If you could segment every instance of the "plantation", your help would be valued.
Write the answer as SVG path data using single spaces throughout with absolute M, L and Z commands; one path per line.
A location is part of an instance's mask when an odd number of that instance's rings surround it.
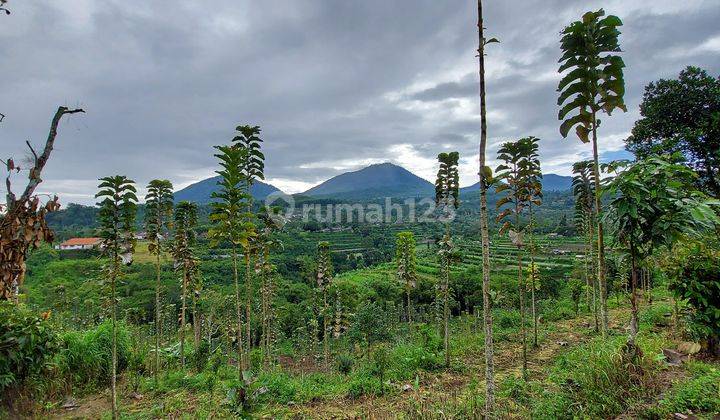
M 215 137 L 202 156 L 193 148 L 178 153 L 212 165 L 213 177 L 199 180 L 184 169 L 168 176 L 162 167 L 177 156 L 155 152 L 151 177 L 138 173 L 137 156 L 120 166 L 109 154 L 102 169 L 125 167 L 128 174 L 95 175 L 86 204 L 65 203 L 80 193 L 47 194 L 47 189 L 64 188 L 49 168 L 73 133 L 66 128 L 72 118 L 90 118 L 82 108 L 57 107 L 42 149 L 27 141 L 26 159 L 5 158 L 5 202 L 0 205 L 0 418 L 372 418 L 439 419 L 718 418 L 720 414 L 720 164 L 720 79 L 697 67 L 687 67 L 674 78 L 648 82 L 632 130 L 623 133 L 624 153 L 606 146 L 620 138 L 611 125 L 630 109 L 625 78 L 627 53 L 621 48 L 623 19 L 600 8 L 576 16 L 576 7 L 552 12 L 566 19 L 552 48 L 538 47 L 538 57 L 552 51 L 553 71 L 527 80 L 540 85 L 551 79 L 553 100 L 540 106 L 558 112 L 551 125 L 565 140 L 537 137 L 524 131 L 543 131 L 539 125 L 494 125 L 505 120 L 506 110 L 487 102 L 488 91 L 514 77 L 510 71 L 498 79 L 497 68 L 535 67 L 535 58 L 506 58 L 520 36 L 488 37 L 498 18 L 483 15 L 483 1 L 473 5 L 473 72 L 459 80 L 431 86 L 417 78 L 410 88 L 383 93 L 382 98 L 404 112 L 396 115 L 384 108 L 331 112 L 333 127 L 372 112 L 383 130 L 404 137 L 398 124 L 414 112 L 478 127 L 472 134 L 438 133 L 419 147 L 399 142 L 379 152 L 369 141 L 351 152 L 396 154 L 391 159 L 423 172 L 425 179 L 396 164 L 354 154 L 354 160 L 324 160 L 337 144 L 319 146 L 321 137 L 302 112 L 261 126 L 240 122 L 226 137 Z M 294 187 L 314 183 L 269 175 L 296 157 L 307 162 L 288 164 L 295 170 L 323 170 L 322 176 L 370 162 L 365 168 L 343 172 L 292 196 L 270 182 Z M 227 15 L 211 32 L 216 42 L 246 27 Z M 464 92 L 470 80 L 480 111 L 452 120 L 468 108 Z M 296 131 L 309 138 L 301 149 L 288 150 L 286 140 Z M 240 48 L 245 73 L 258 62 Z M 0 0 L 4 20 L 17 3 Z M 319 22 L 305 23 L 302 33 L 315 33 Z M 293 10 L 280 27 L 302 17 Z M 472 182 L 461 188 L 470 161 Z M 368 138 L 379 134 L 366 127 L 360 131 Z M 283 79 L 270 89 L 289 89 Z M 503 137 L 488 137 L 488 129 L 500 131 Z M 205 59 L 188 52 L 192 64 Z M 546 172 L 561 167 L 569 176 Z

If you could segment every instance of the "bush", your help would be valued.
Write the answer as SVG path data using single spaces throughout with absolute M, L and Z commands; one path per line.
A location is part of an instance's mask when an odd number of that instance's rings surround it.
M 347 375 L 351 373 L 354 361 L 352 357 L 346 354 L 340 354 L 336 359 L 336 365 L 338 372 L 344 375 Z
M 46 317 L 39 317 L 22 305 L 18 305 L 8 302 L 0 302 L 0 391 L 4 392 L 5 388 L 22 384 L 29 376 L 41 373 L 50 359 L 58 348 L 58 341 Z
M 720 369 L 713 366 L 697 362 L 689 365 L 694 374 L 692 378 L 681 382 L 672 387 L 665 395 L 654 410 L 654 414 L 660 417 L 668 417 L 675 413 L 686 413 L 691 412 L 697 414 L 702 413 L 715 414 L 720 413 Z
M 209 343 L 205 340 L 201 340 L 199 343 L 197 348 L 192 352 L 191 362 L 194 367 L 196 371 L 200 372 L 204 370 L 207 364 L 210 353 L 210 348 Z
M 382 387 L 380 379 L 365 372 L 361 372 L 361 373 L 353 377 L 349 383 L 348 394 L 349 398 L 358 398 L 364 395 L 380 395 L 382 392 Z
M 494 322 L 497 327 L 501 329 L 509 329 L 519 327 L 521 322 L 520 319 L 520 315 L 519 311 L 511 310 L 495 310 L 493 314 Z

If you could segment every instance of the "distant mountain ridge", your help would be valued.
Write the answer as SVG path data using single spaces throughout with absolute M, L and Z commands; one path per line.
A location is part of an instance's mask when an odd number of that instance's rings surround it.
M 344 173 L 331 178 L 324 182 L 302 193 L 302 195 L 312 197 L 361 198 L 393 197 L 428 196 L 434 194 L 434 185 L 428 181 L 414 174 L 403 167 L 390 163 L 374 164 L 359 170 Z
M 192 201 L 202 205 L 212 201 L 211 196 L 212 192 L 218 190 L 217 183 L 220 179 L 219 175 L 190 185 L 174 193 L 174 198 L 176 202 L 183 201 Z M 251 188 L 251 194 L 255 200 L 264 200 L 270 194 L 281 190 L 269 184 L 259 181 L 255 181 Z

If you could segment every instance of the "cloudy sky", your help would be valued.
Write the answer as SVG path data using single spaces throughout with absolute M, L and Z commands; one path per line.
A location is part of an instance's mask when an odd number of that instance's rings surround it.
M 0 15 L 0 111 L 7 116 L 0 124 L 0 157 L 25 155 L 24 141 L 29 139 L 39 147 L 46 137 L 50 118 L 59 104 L 87 110 L 63 121 L 53 156 L 46 169 L 42 191 L 60 194 L 63 202 L 92 203 L 98 176 L 126 174 L 143 186 L 152 178 L 168 178 L 179 188 L 212 175 L 216 165 L 211 146 L 229 142 L 236 124 L 259 124 L 264 131 L 267 180 L 287 192 L 300 192 L 338 173 L 385 161 L 395 162 L 428 179 L 433 177 L 437 152 L 457 149 L 462 155 L 461 185 L 475 183 L 479 130 L 476 6 L 472 0 L 367 0 L 179 1 L 9 0 L 10 16 Z M 528 135 L 540 137 L 544 171 L 568 175 L 572 162 L 589 156 L 590 148 L 575 139 L 562 139 L 558 133 L 556 95 L 559 30 L 587 10 L 601 7 L 625 20 L 621 42 L 625 52 L 628 112 L 603 119 L 600 137 L 603 158 L 624 157 L 623 142 L 636 118 L 644 86 L 653 79 L 673 77 L 689 63 L 720 74 L 720 5 L 717 0 L 626 0 L 588 1 L 566 0 L 485 0 L 486 32 L 502 41 L 489 47 L 487 61 L 489 156 L 493 158 L 500 142 Z

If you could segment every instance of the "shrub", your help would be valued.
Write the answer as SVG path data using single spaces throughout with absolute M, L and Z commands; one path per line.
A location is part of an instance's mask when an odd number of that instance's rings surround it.
M 716 414 L 720 412 L 720 369 L 713 366 L 697 362 L 691 364 L 690 367 L 693 372 L 693 378 L 682 381 L 674 386 L 665 395 L 653 411 L 659 417 L 668 417 L 674 413 L 684 413 L 691 412 L 696 414 L 701 413 Z
M 336 365 L 338 372 L 344 375 L 348 375 L 352 370 L 354 359 L 350 356 L 346 354 L 340 354 L 336 359 Z
M 210 348 L 209 343 L 205 340 L 201 340 L 198 345 L 196 349 L 192 352 L 191 362 L 194 367 L 196 371 L 200 372 L 204 370 L 208 362 L 210 352 Z
M 57 338 L 45 317 L 39 317 L 22 305 L 15 305 L 9 302 L 0 302 L 0 391 L 4 391 L 7 387 L 20 385 L 31 375 L 38 374 L 45 368 L 46 364 L 58 348 Z
M 351 398 L 358 398 L 364 395 L 381 395 L 381 382 L 378 378 L 371 375 L 366 372 L 361 372 L 361 373 L 353 377 L 350 381 L 348 389 L 348 396 Z

